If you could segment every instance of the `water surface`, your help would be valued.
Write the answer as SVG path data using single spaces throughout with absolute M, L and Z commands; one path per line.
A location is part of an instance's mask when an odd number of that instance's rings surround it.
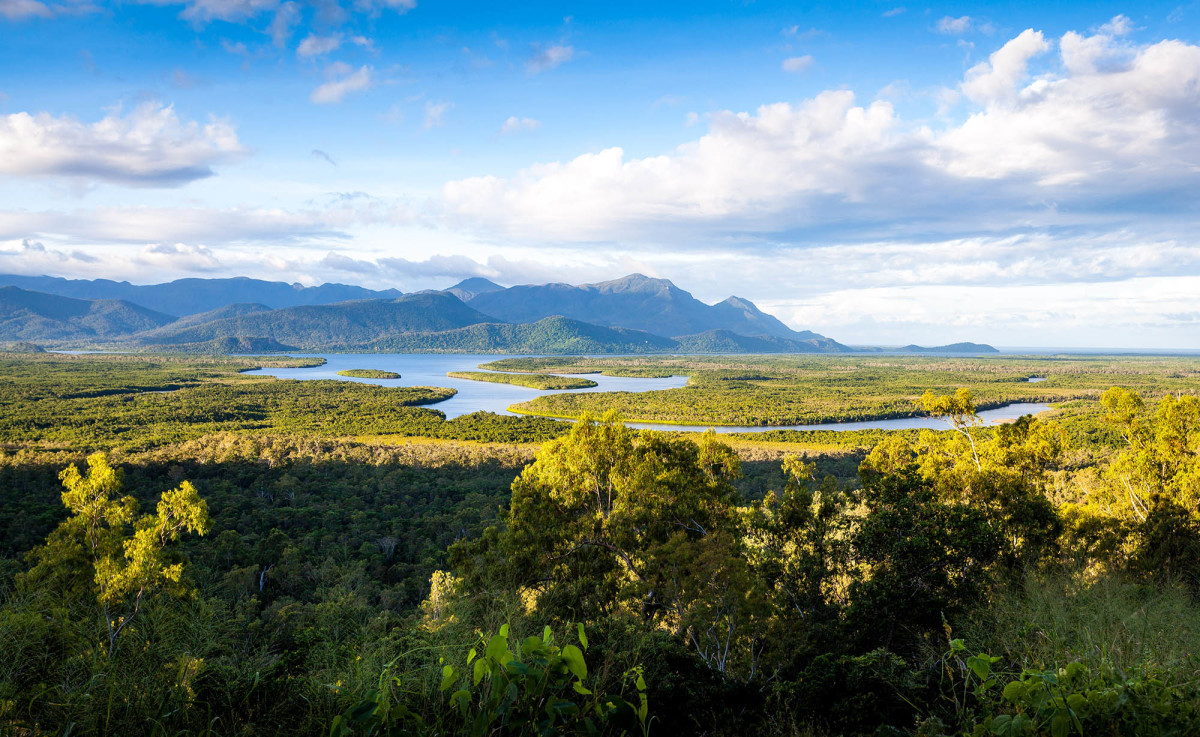
M 476 381 L 448 377 L 446 372 L 478 370 L 479 364 L 506 358 L 527 357 L 506 355 L 422 354 L 288 354 L 297 357 L 318 357 L 326 359 L 326 365 L 312 368 L 263 368 L 245 373 L 271 375 L 279 378 L 308 380 L 329 379 L 387 386 L 432 386 L 455 388 L 458 392 L 454 397 L 429 406 L 444 412 L 448 419 L 482 410 L 502 414 L 511 414 L 507 408 L 513 404 L 528 401 L 539 395 L 561 392 L 563 390 L 540 390 L 507 384 Z M 664 378 L 611 377 L 597 374 L 576 375 L 597 382 L 596 387 L 568 391 L 575 392 L 619 391 L 638 392 L 683 387 L 687 382 L 688 376 L 675 376 Z M 336 372 L 348 369 L 376 369 L 401 373 L 401 379 L 366 379 L 338 376 Z
M 446 372 L 477 370 L 480 363 L 524 356 L 441 354 L 290 354 L 299 357 L 319 357 L 327 360 L 324 366 L 309 368 L 263 368 L 245 373 L 271 375 L 279 378 L 308 380 L 327 379 L 390 386 L 434 386 L 455 388 L 459 392 L 453 397 L 430 406 L 444 412 L 448 419 L 482 410 L 511 416 L 508 406 L 559 390 L 540 390 L 506 384 L 474 381 L 448 377 Z M 772 430 L 822 430 L 843 431 L 881 429 L 949 429 L 949 422 L 937 418 L 916 417 L 910 418 L 784 426 L 723 426 L 713 428 L 720 433 L 745 432 L 764 432 Z M 570 392 L 624 391 L 641 392 L 684 387 L 687 376 L 659 378 L 610 377 L 598 374 L 585 374 L 598 386 Z M 1011 421 L 1025 414 L 1036 414 L 1051 408 L 1046 403 L 1015 403 L 978 413 L 986 426 Z M 376 369 L 401 373 L 401 379 L 366 379 L 338 376 L 336 372 L 348 369 Z M 704 431 L 710 426 L 628 422 L 628 426 L 640 429 L 687 431 Z

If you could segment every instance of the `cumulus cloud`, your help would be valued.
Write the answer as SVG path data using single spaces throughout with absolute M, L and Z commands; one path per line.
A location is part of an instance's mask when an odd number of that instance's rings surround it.
M 1041 32 L 1028 29 L 989 56 L 989 61 L 980 63 L 969 69 L 961 88 L 965 95 L 974 102 L 984 105 L 1013 102 L 1021 91 L 1019 84 L 1026 77 L 1028 65 L 1031 59 L 1048 51 L 1051 47 Z
M 532 75 L 552 70 L 573 59 L 575 55 L 575 49 L 571 46 L 557 44 L 548 46 L 534 45 L 532 54 L 526 63 L 526 68 Z
M 756 246 L 772 240 L 929 236 L 1054 228 L 1105 228 L 1144 217 L 1147 202 L 1154 202 L 1155 218 L 1184 219 L 1190 205 L 1187 196 L 1200 182 L 1200 47 L 1171 40 L 1140 46 L 1103 34 L 1079 38 L 1089 45 L 1088 63 L 1082 62 L 1072 35 L 1064 36 L 1056 64 L 1040 64 L 1055 45 L 1033 29 L 1022 32 L 964 75 L 959 121 L 938 128 L 901 118 L 886 100 L 860 103 L 851 90 L 826 91 L 800 103 L 764 105 L 752 113 L 721 112 L 710 115 L 708 134 L 663 155 L 631 159 L 617 146 L 564 161 L 532 165 L 511 177 L 482 176 L 448 182 L 442 190 L 448 222 L 503 236 L 588 243 L 639 238 L 730 243 L 732 239 Z
M 315 88 L 309 97 L 312 102 L 318 104 L 332 104 L 339 103 L 349 94 L 370 89 L 373 83 L 372 76 L 373 71 L 371 67 L 365 65 L 356 70 L 341 62 L 336 62 L 327 68 L 326 75 L 330 80 Z
M 537 130 L 541 124 L 538 120 L 526 117 L 522 118 L 515 116 L 510 116 L 501 127 L 499 132 L 502 134 L 509 134 L 523 132 L 529 132 Z
M 0 116 L 0 174 L 23 176 L 58 176 L 144 187 L 173 187 L 214 175 L 213 166 L 239 159 L 246 154 L 231 123 L 214 119 L 205 124 L 180 120 L 172 107 L 146 102 L 123 117 L 118 110 L 90 125 L 69 116 L 55 117 L 47 113 L 31 114 L 24 112 Z
M 339 48 L 342 42 L 342 38 L 341 34 L 333 34 L 326 36 L 310 35 L 301 41 L 297 48 L 296 54 L 301 57 L 309 57 L 320 56 L 331 52 Z
M 792 73 L 800 73 L 810 68 L 814 60 L 811 55 L 802 55 L 804 56 L 793 57 L 785 59 L 781 64 L 781 68 L 785 71 Z

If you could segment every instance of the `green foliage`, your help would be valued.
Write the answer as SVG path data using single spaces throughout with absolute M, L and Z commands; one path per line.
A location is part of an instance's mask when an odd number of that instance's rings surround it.
M 640 331 L 599 326 L 562 317 L 548 317 L 532 323 L 518 324 L 487 322 L 439 332 L 409 333 L 374 341 L 365 349 L 382 352 L 458 353 L 535 353 L 558 354 L 615 353 L 647 353 L 674 350 L 676 341 Z
M 118 449 L 136 451 L 229 431 L 260 433 L 301 433 L 323 436 L 395 435 L 503 442 L 540 442 L 567 431 L 560 423 L 541 418 L 518 418 L 479 412 L 447 421 L 441 412 L 419 406 L 435 403 L 455 394 L 453 389 L 430 387 L 386 387 L 343 381 L 289 381 L 247 376 L 239 372 L 270 362 L 286 365 L 316 365 L 324 359 L 253 359 L 101 355 L 71 356 L 50 354 L 0 357 L 0 442 L 21 448 L 70 448 L 79 451 Z
M 375 369 L 347 369 L 336 372 L 338 375 L 353 378 L 378 379 L 397 379 L 402 378 L 400 374 L 395 372 Z
M 541 396 L 515 406 L 513 411 L 574 419 L 586 412 L 596 415 L 612 409 L 628 420 L 695 425 L 791 425 L 921 416 L 931 413 L 918 403 L 927 390 L 934 396 L 954 396 L 957 390 L 969 386 L 974 410 L 988 409 L 1015 402 L 1062 402 L 1079 399 L 1096 399 L 1117 381 L 1144 393 L 1160 396 L 1176 392 L 1192 392 L 1200 372 L 1200 360 L 1193 358 L 1108 358 L 1104 357 L 970 358 L 799 355 L 791 356 L 694 356 L 510 359 L 487 364 L 487 368 L 531 372 L 644 371 L 690 376 L 687 387 L 642 393 L 620 392 Z M 1027 377 L 1046 376 L 1046 382 L 1028 383 Z
M 965 362 L 900 359 L 883 371 L 945 377 L 980 369 L 988 381 L 932 386 L 931 410 L 958 415 L 960 431 L 804 435 L 805 456 L 791 433 L 763 441 L 631 431 L 612 417 L 575 425 L 478 413 L 447 422 L 432 410 L 394 405 L 400 390 L 267 381 L 235 373 L 255 362 L 239 358 L 3 356 L 12 370 L 2 384 L 0 481 L 0 733 L 329 734 L 331 724 L 354 733 L 469 733 L 476 724 L 507 733 L 602 731 L 639 733 L 651 719 L 636 719 L 644 695 L 661 727 L 674 734 L 906 734 L 1038 733 L 1137 734 L 1195 732 L 1200 621 L 1188 583 L 1197 527 L 1189 480 L 1197 447 L 1191 400 L 1157 393 L 1188 375 L 1187 362 L 1130 360 L 1111 370 L 1150 391 L 1110 395 L 1111 424 L 1098 401 L 1074 400 L 1054 422 L 1026 418 L 994 429 L 976 426 L 969 406 L 1023 361 Z M 746 398 L 809 359 L 712 359 L 699 380 Z M 1039 365 L 1066 392 L 1099 380 L 1102 359 Z M 613 371 L 679 371 L 681 359 L 609 359 Z M 114 658 L 105 647 L 108 626 L 126 616 L 145 588 Z M 106 464 L 57 475 L 96 446 L 112 447 Z M 982 652 L 940 653 L 946 623 Z M 549 442 L 542 447 L 419 439 L 414 435 Z M 846 396 L 903 387 L 883 372 Z M 849 381 L 833 375 L 815 395 L 832 404 Z M 169 388 L 157 410 L 136 414 L 139 396 Z M 209 535 L 181 534 L 201 524 L 199 495 L 207 506 Z M 44 540 L 25 574 L 17 559 Z M 553 371 L 598 367 L 559 359 Z M 158 513 L 138 516 L 136 506 L 161 502 Z M 816 361 L 828 375 L 852 364 Z M 898 397 L 913 406 L 929 386 Z
M 911 652 L 923 634 L 935 629 L 944 616 L 958 615 L 974 603 L 987 586 L 990 567 L 1001 550 L 1001 538 L 989 524 L 985 513 L 969 504 L 942 501 L 930 485 L 912 473 L 871 477 L 862 490 L 866 514 L 851 537 L 854 558 L 866 567 L 866 575 L 851 584 L 847 614 L 857 638 L 864 644 Z
M 30 553 L 35 566 L 18 581 L 23 588 L 54 585 L 56 577 L 77 580 L 81 571 L 76 561 L 82 557 L 90 566 L 95 599 L 101 607 L 108 636 L 107 649 L 111 658 L 121 634 L 140 611 L 146 598 L 161 589 L 180 597 L 189 591 L 182 583 L 183 563 L 168 556 L 168 549 L 186 531 L 203 536 L 211 529 L 207 505 L 190 482 L 183 481 L 178 488 L 162 493 L 155 514 L 135 518 L 139 504 L 133 497 L 114 498 L 121 488 L 121 473 L 110 466 L 103 454 L 94 454 L 87 459 L 88 473 L 83 476 L 74 464 L 59 474 L 64 488 L 62 503 L 72 514 L 43 546 Z
M 501 373 L 481 371 L 453 371 L 446 374 L 451 377 L 486 382 L 511 384 L 541 390 L 564 390 L 595 387 L 597 382 L 586 379 L 558 376 L 547 374 L 525 374 Z
M 332 721 L 330 737 L 344 737 L 356 734 L 387 736 L 410 735 L 593 735 L 649 734 L 650 722 L 647 685 L 639 667 L 625 674 L 634 690 L 637 701 L 632 704 L 620 695 L 595 693 L 595 677 L 590 678 L 584 653 L 589 645 L 582 623 L 575 628 L 579 644 L 558 645 L 550 627 L 546 626 L 540 637 L 532 634 L 518 644 L 511 642 L 507 623 L 494 635 L 479 634 L 479 640 L 457 665 L 440 660 L 440 703 L 431 714 L 418 714 L 391 696 L 405 685 L 400 677 L 392 674 L 390 663 L 381 675 L 379 687 Z
M 1170 684 L 1150 673 L 1126 674 L 1107 666 L 1095 671 L 1076 661 L 1053 669 L 1022 669 L 1012 673 L 1001 670 L 1002 658 L 980 653 L 970 655 L 963 641 L 955 638 L 942 658 L 940 690 L 952 728 L 946 733 L 946 722 L 936 716 L 925 723 L 921 734 L 964 734 L 980 737 L 995 735 L 1005 737 L 1059 737 L 1097 735 L 1190 734 L 1200 727 L 1200 692 L 1195 683 Z

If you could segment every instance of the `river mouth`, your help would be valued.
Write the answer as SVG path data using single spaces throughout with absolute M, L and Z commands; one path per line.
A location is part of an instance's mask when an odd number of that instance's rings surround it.
M 438 386 L 456 389 L 458 394 L 429 406 L 443 412 L 448 419 L 480 411 L 504 415 L 516 415 L 508 407 L 544 394 L 558 393 L 554 390 L 541 390 L 508 384 L 484 382 L 446 377 L 448 371 L 477 371 L 480 363 L 505 358 L 529 357 L 516 356 L 445 354 L 292 354 L 296 357 L 319 357 L 327 360 L 323 366 L 299 368 L 262 368 L 244 373 L 268 375 L 283 379 L 350 381 L 388 386 Z M 720 433 L 758 433 L 779 430 L 840 432 L 868 430 L 951 429 L 948 421 L 930 417 L 905 418 L 796 425 L 721 426 L 698 424 L 676 424 L 629 421 L 625 423 L 630 428 L 683 432 L 701 432 L 711 428 Z M 615 377 L 588 373 L 588 378 L 597 382 L 597 387 L 569 390 L 573 392 L 644 392 L 684 387 L 687 383 L 687 375 L 661 378 Z M 1036 414 L 1050 409 L 1050 405 L 1042 403 L 1015 403 L 979 412 L 983 425 L 990 426 L 1012 421 L 1026 414 Z M 401 379 L 367 379 L 338 376 L 336 372 L 349 369 L 378 369 L 401 374 Z

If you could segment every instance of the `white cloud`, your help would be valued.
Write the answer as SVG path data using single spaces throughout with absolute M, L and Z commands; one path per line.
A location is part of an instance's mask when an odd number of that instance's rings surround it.
M 348 94 L 362 91 L 372 88 L 372 68 L 364 65 L 356 71 L 342 62 L 336 62 L 328 67 L 326 72 L 330 80 L 313 90 L 310 96 L 312 102 L 318 104 L 329 104 L 340 103 Z
M 47 113 L 32 115 L 24 112 L 0 116 L 0 174 L 23 176 L 56 176 L 148 187 L 171 187 L 213 175 L 213 165 L 238 160 L 246 153 L 230 123 L 214 119 L 205 124 L 180 120 L 171 106 L 145 103 L 124 116 L 114 112 L 90 125 L 68 116 L 54 117 Z
M 788 58 L 782 62 L 781 67 L 784 71 L 792 73 L 799 73 L 807 70 L 812 65 L 814 60 L 810 54 L 801 56 Z
M 267 32 L 271 37 L 274 45 L 278 48 L 284 48 L 291 35 L 293 28 L 301 22 L 301 10 L 297 3 L 290 0 L 281 4 L 276 11 L 272 21 L 268 27 Z
M 311 57 L 323 55 L 331 52 L 339 48 L 342 42 L 342 38 L 341 34 L 334 34 L 327 36 L 310 35 L 301 41 L 297 48 L 296 54 L 301 57 Z
M 973 19 L 969 16 L 964 16 L 958 17 L 945 16 L 938 21 L 936 25 L 936 30 L 941 33 L 956 35 L 960 35 L 966 33 L 971 30 L 973 23 Z
M 509 134 L 523 132 L 529 132 L 537 130 L 541 125 L 540 121 L 530 118 L 519 118 L 515 116 L 510 116 L 504 123 L 500 129 L 500 134 Z
M 888 237 L 1060 228 L 1098 229 L 1145 217 L 1145 201 L 1154 201 L 1155 218 L 1188 222 L 1189 192 L 1200 186 L 1200 46 L 1175 40 L 1123 50 L 1125 42 L 1102 36 L 1088 37 L 1105 59 L 1124 54 L 1127 62 L 1084 68 L 1073 64 L 1070 42 L 1063 44 L 1057 71 L 1030 75 L 1029 64 L 1053 48 L 1039 31 L 1026 30 L 966 73 L 962 86 L 968 117 L 939 129 L 900 118 L 888 101 L 858 102 L 850 90 L 827 91 L 801 103 L 764 105 L 753 113 L 719 112 L 710 116 L 708 134 L 663 155 L 630 159 L 616 146 L 569 160 L 532 165 L 511 177 L 482 176 L 448 182 L 442 190 L 447 223 L 500 237 L 583 243 L 637 238 L 679 243 L 741 241 L 752 246 L 777 234 L 787 240 Z
M 195 245 L 179 244 L 151 244 L 142 248 L 134 260 L 138 264 L 146 266 L 178 272 L 203 272 L 214 271 L 222 267 L 222 263 L 207 247 Z
M 179 17 L 198 23 L 205 23 L 213 20 L 234 21 L 242 21 L 259 15 L 264 12 L 275 10 L 279 5 L 278 0 L 189 0 L 183 3 L 186 6 Z M 150 0 L 155 4 L 163 4 L 154 0 Z
M 0 15 L 9 20 L 23 20 L 35 17 L 49 18 L 55 15 L 49 6 L 37 0 L 0 0 Z
M 446 113 L 454 107 L 453 103 L 447 102 L 441 102 L 427 101 L 424 106 L 424 120 L 423 127 L 427 130 L 443 125 L 443 118 Z
M 1131 19 L 1124 15 L 1117 15 L 1098 29 L 1099 34 L 1115 37 L 1119 37 L 1127 35 L 1135 30 Z
M 976 103 L 987 105 L 1014 101 L 1020 91 L 1019 84 L 1026 76 L 1029 62 L 1032 58 L 1049 51 L 1051 47 L 1041 32 L 1027 29 L 991 55 L 988 62 L 982 62 L 969 69 L 961 86 L 965 95 Z
M 539 46 L 535 45 L 533 54 L 527 62 L 526 67 L 529 72 L 535 74 L 551 70 L 573 59 L 576 53 L 572 46 L 561 45 Z
M 269 31 L 278 46 L 280 36 L 286 37 L 298 16 L 299 7 L 293 1 L 283 2 L 276 0 L 132 0 L 137 3 L 165 6 L 183 6 L 180 18 L 202 25 L 215 20 L 231 22 L 245 22 L 254 20 L 269 12 L 275 15 Z M 416 7 L 416 0 L 355 0 L 348 4 L 357 12 L 373 17 L 385 9 L 402 14 Z M 317 20 L 326 25 L 344 23 L 350 16 L 338 1 L 312 3 L 316 8 Z M 0 0 L 0 2 L 28 2 L 32 0 Z

